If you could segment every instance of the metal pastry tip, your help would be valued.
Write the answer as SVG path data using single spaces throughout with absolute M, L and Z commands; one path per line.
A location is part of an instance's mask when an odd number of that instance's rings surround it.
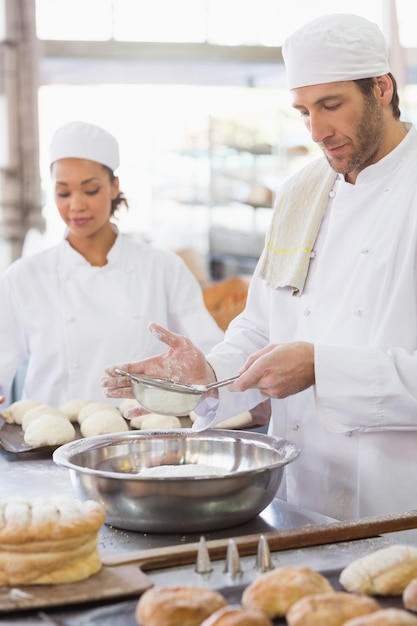
M 226 557 L 225 569 L 224 572 L 232 576 L 237 576 L 242 574 L 242 571 L 240 563 L 240 559 L 237 547 L 235 542 L 233 539 L 229 539 Z
M 273 565 L 268 542 L 264 535 L 260 535 L 257 552 L 256 563 L 255 568 L 257 571 L 264 572 L 273 569 Z
M 207 547 L 206 541 L 204 536 L 201 536 L 199 542 L 195 571 L 198 573 L 208 573 L 212 571 L 212 567 Z

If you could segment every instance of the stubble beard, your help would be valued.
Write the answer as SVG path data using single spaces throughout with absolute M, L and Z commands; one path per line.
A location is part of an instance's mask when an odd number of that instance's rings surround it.
M 369 165 L 373 163 L 382 141 L 383 133 L 383 117 L 382 110 L 377 104 L 373 95 L 364 99 L 364 106 L 363 113 L 356 129 L 355 138 L 352 143 L 355 149 L 347 161 L 339 162 L 335 159 L 331 159 L 325 154 L 330 166 L 338 173 L 345 175 L 354 172 L 359 172 Z

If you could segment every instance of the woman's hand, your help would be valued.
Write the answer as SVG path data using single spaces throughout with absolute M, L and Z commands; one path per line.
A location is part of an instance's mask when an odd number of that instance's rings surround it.
M 215 376 L 204 355 L 190 340 L 183 336 L 174 333 L 156 324 L 150 324 L 150 331 L 154 336 L 169 347 L 168 351 L 163 354 L 136 362 L 116 365 L 105 368 L 106 376 L 102 378 L 100 382 L 107 397 L 118 398 L 129 398 L 134 397 L 130 381 L 127 377 L 118 374 L 117 370 L 123 370 L 133 375 L 144 375 L 178 382 L 203 384 L 207 384 L 216 380 Z
M 287 344 L 270 345 L 249 357 L 243 368 L 241 369 L 239 379 L 228 387 L 230 391 L 243 391 L 249 388 L 258 388 L 267 397 L 282 399 L 299 392 L 315 384 L 314 357 L 314 345 L 306 342 L 295 342 Z

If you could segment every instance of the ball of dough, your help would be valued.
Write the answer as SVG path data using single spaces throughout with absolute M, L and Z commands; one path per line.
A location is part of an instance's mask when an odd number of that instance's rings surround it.
M 141 425 L 144 419 L 147 415 L 146 414 L 144 415 L 140 415 L 133 418 L 129 420 L 130 427 L 135 430 L 139 430 L 141 429 Z
M 209 588 L 197 586 L 169 586 L 165 587 L 154 587 L 146 591 L 140 598 L 137 604 L 135 614 L 137 622 L 142 626 L 199 626 L 203 620 L 220 608 L 227 605 L 225 598 L 218 592 Z
M 57 415 L 49 414 L 43 414 L 29 423 L 24 433 L 24 439 L 25 443 L 34 448 L 45 446 L 58 446 L 73 440 L 76 434 L 74 427 L 68 418 Z
M 78 416 L 78 421 L 80 426 L 86 418 L 95 413 L 101 410 L 110 410 L 114 412 L 119 415 L 120 415 L 118 408 L 108 403 L 100 402 L 90 402 L 83 406 L 80 410 Z
M 56 407 L 46 404 L 40 404 L 32 408 L 25 413 L 22 419 L 22 428 L 24 432 L 30 423 L 44 415 L 53 415 L 67 419 L 66 415 Z
M 406 609 L 417 612 L 417 578 L 413 578 L 408 584 L 406 588 L 404 589 L 403 594 L 403 603 Z
M 90 415 L 83 420 L 80 426 L 82 436 L 86 437 L 117 432 L 127 431 L 129 428 L 127 423 L 117 410 L 101 409 Z
M 242 595 L 242 605 L 246 608 L 262 610 L 271 617 L 285 616 L 290 606 L 305 595 L 329 592 L 333 591 L 333 588 L 327 579 L 319 573 L 309 567 L 293 566 L 282 566 L 262 575 L 247 586 Z
M 393 608 L 388 608 L 386 609 L 378 610 L 368 615 L 359 617 L 349 620 L 342 625 L 344 626 L 417 626 L 417 618 L 404 610 Z
M 140 430 L 156 430 L 160 429 L 164 430 L 169 429 L 174 429 L 181 428 L 181 422 L 178 417 L 174 416 L 155 414 L 157 413 L 152 413 L 145 415 L 141 421 Z
M 408 584 L 412 579 L 417 577 L 417 547 L 396 544 L 378 550 L 354 561 L 342 570 L 339 580 L 344 589 L 351 592 L 364 593 L 370 595 L 401 595 Z
M 121 414 L 124 415 L 125 412 L 130 409 L 140 407 L 139 403 L 135 399 L 131 398 L 126 398 L 120 403 L 119 407 L 118 407 Z
M 247 411 L 231 417 L 221 422 L 214 425 L 213 428 L 220 429 L 229 429 L 233 430 L 246 428 L 251 425 L 253 420 L 250 411 Z M 189 416 L 192 423 L 196 422 L 197 415 L 194 411 L 190 411 Z
M 417 612 L 417 578 L 413 578 L 408 584 L 404 590 L 402 595 L 403 603 L 406 608 L 415 612 Z
M 82 408 L 88 404 L 92 403 L 92 400 L 80 398 L 74 398 L 62 404 L 59 408 L 67 417 L 72 422 L 77 422 L 79 413 Z
M 201 626 L 272 626 L 272 623 L 266 614 L 261 611 L 250 609 L 245 609 L 239 606 L 227 606 L 218 610 L 201 623 Z
M 1 411 L 0 415 L 4 418 L 7 423 L 14 423 L 20 425 L 22 424 L 22 419 L 26 412 L 40 404 L 40 402 L 33 400 L 20 400 L 13 403 L 6 408 Z
M 308 595 L 295 602 L 289 609 L 286 615 L 287 626 L 343 626 L 347 620 L 360 616 L 369 614 L 380 609 L 380 606 L 375 599 L 368 596 L 357 595 L 344 592 L 328 592 L 328 593 Z

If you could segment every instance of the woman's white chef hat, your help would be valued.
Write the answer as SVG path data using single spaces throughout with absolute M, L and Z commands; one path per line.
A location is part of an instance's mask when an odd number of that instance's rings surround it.
M 297 30 L 284 41 L 282 52 L 286 69 L 287 83 L 289 90 L 301 87 L 332 82 L 347 81 L 381 76 L 390 72 L 387 45 L 383 35 L 377 25 L 360 16 L 349 14 L 333 14 L 316 18 Z
M 72 121 L 58 128 L 54 134 L 50 144 L 49 153 L 49 161 L 51 165 L 57 160 L 65 158 L 77 158 L 91 160 L 106 166 L 113 171 L 119 166 L 119 148 L 118 143 L 114 136 L 104 129 L 93 124 L 82 121 Z

